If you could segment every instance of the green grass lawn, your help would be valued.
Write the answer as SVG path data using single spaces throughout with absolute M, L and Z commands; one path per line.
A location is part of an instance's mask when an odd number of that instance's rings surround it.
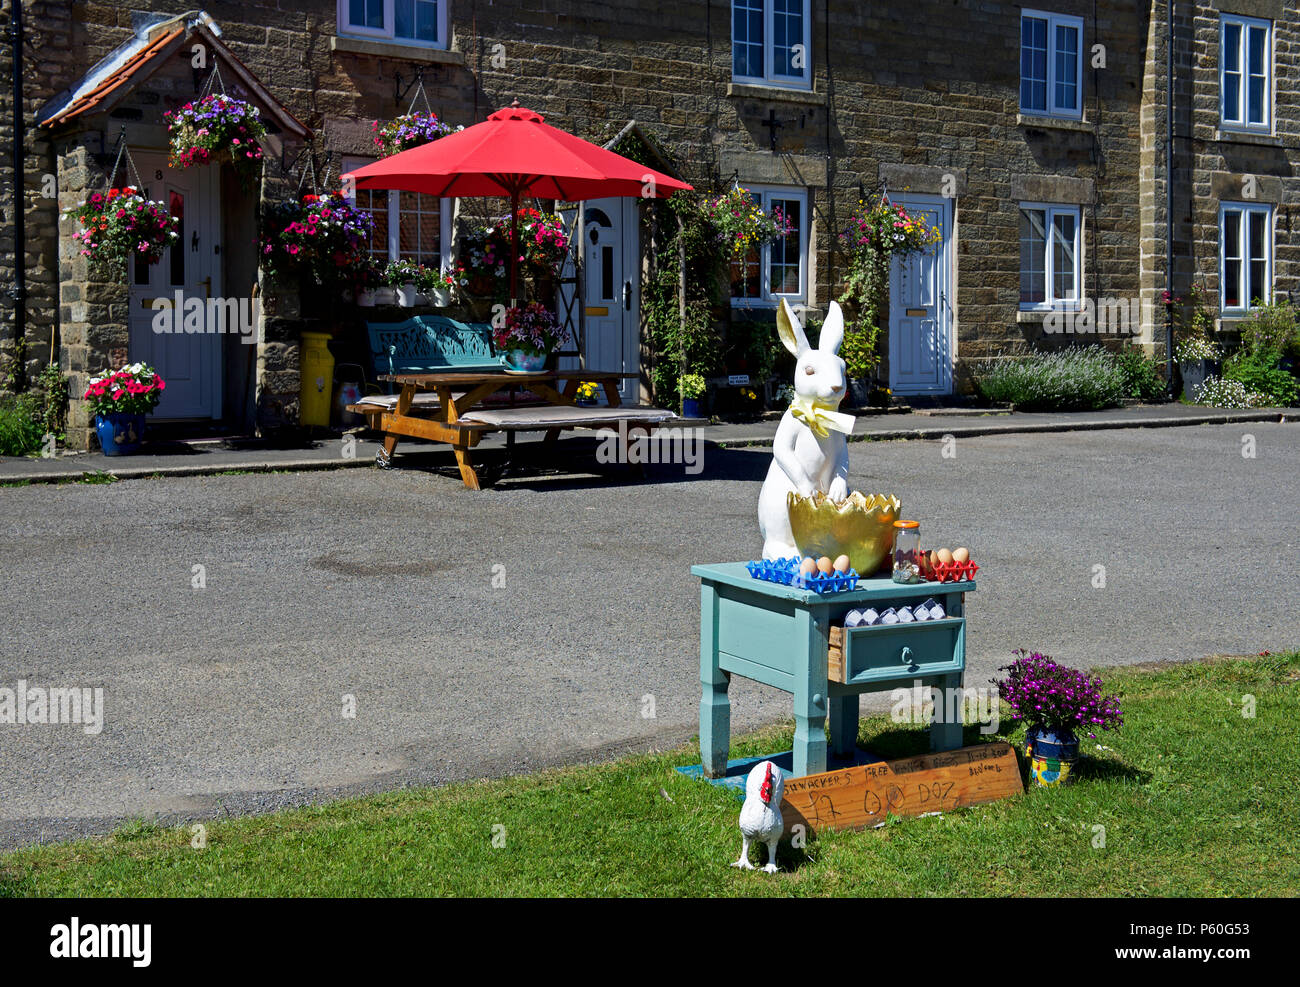
M 1300 827 L 1293 796 L 1300 770 L 1297 725 L 1300 691 L 1300 653 L 1105 672 L 1106 685 L 1124 692 L 1125 726 L 1084 746 L 1091 753 L 1072 789 L 1029 789 L 1023 796 L 934 817 L 896 820 L 878 830 L 827 833 L 803 850 L 781 847 L 779 876 L 729 869 L 739 850 L 738 801 L 720 789 L 676 775 L 673 766 L 699 760 L 696 747 L 530 776 L 393 793 L 272 815 L 207 823 L 207 848 L 192 849 L 190 829 L 136 824 L 105 838 L 21 850 L 0 858 L 0 895 L 84 896 L 301 895 L 683 895 L 1057 895 L 1294 896 L 1300 893 Z M 926 749 L 926 733 L 878 718 L 862 723 L 863 743 L 889 758 Z M 788 748 L 790 727 L 750 735 L 733 746 L 735 757 Z M 1255 718 L 1242 717 L 1246 695 L 1255 696 Z

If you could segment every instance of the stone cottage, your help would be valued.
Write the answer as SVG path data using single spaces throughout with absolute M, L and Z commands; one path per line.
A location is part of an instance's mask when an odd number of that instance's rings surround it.
M 843 3 L 832 0 L 561 0 L 540 4 L 462 0 L 291 0 L 211 3 L 203 10 L 152 0 L 133 10 L 97 0 L 7 2 L 11 40 L 21 13 L 21 56 L 3 59 L 0 116 L 0 277 L 15 287 L 0 299 L 5 386 L 14 387 L 54 357 L 80 393 L 90 372 L 128 360 L 149 359 L 172 383 L 156 417 L 243 433 L 296 422 L 300 333 L 364 319 L 337 299 L 298 299 L 259 278 L 255 247 L 258 209 L 374 158 L 372 124 L 401 114 L 418 98 L 451 124 L 473 124 L 514 99 L 585 139 L 636 136 L 660 164 L 706 191 L 738 184 L 791 219 L 793 231 L 732 268 L 731 308 L 760 316 L 784 297 L 814 317 L 842 290 L 845 258 L 837 239 L 857 201 L 881 194 L 929 217 L 943 233 L 938 245 L 894 269 L 879 382 L 901 395 L 962 391 L 972 365 L 1034 345 L 1055 346 L 1099 329 L 1164 353 L 1164 289 L 1204 285 L 1226 330 L 1259 300 L 1294 291 L 1300 272 L 1300 234 L 1291 217 L 1300 196 L 1300 5 L 1292 0 L 1157 1 L 1055 0 L 1043 8 L 998 2 Z M 638 202 L 607 199 L 574 212 L 584 245 L 582 352 L 593 365 L 641 374 L 628 397 L 649 396 L 641 289 L 651 243 Z M 125 283 L 93 281 L 59 212 L 93 190 L 137 175 L 153 197 L 175 205 L 183 235 L 160 264 L 131 269 Z M 217 87 L 257 105 L 268 130 L 261 180 L 250 190 L 225 166 L 169 167 L 164 112 Z M 453 254 L 456 204 L 403 193 L 361 193 L 375 221 L 374 255 L 435 263 Z M 144 315 L 176 294 L 255 301 L 248 334 L 156 334 Z M 69 441 L 84 448 L 92 441 L 85 407 L 73 401 Z

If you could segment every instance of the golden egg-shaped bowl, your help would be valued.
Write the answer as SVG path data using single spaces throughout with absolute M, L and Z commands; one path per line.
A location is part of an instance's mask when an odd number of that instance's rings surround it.
M 806 497 L 791 491 L 787 496 L 788 512 L 795 544 L 803 556 L 836 558 L 847 554 L 851 565 L 861 577 L 870 577 L 880 569 L 893 548 L 893 525 L 900 515 L 900 502 L 897 497 L 880 494 L 865 495 L 855 490 L 842 502 L 831 501 L 822 491 Z

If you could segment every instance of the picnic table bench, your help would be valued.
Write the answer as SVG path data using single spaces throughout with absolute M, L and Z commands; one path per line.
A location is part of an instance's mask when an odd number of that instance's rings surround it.
M 659 408 L 622 407 L 617 382 L 633 375 L 606 371 L 578 370 L 521 375 L 507 373 L 492 350 L 490 326 L 464 323 L 441 316 L 418 316 L 397 324 L 368 323 L 373 365 L 378 379 L 400 387 L 398 394 L 365 398 L 347 409 L 365 416 L 370 426 L 384 434 L 383 446 L 375 456 L 378 466 L 389 468 L 400 437 L 407 436 L 450 444 L 464 485 L 473 490 L 482 488 L 470 453 L 485 433 L 503 432 L 510 447 L 517 432 L 542 431 L 544 444 L 553 446 L 562 430 L 617 428 L 624 461 L 630 461 L 625 448 L 640 430 L 648 437 L 674 413 Z M 574 404 L 577 388 L 584 380 L 602 385 L 607 407 L 579 407 Z M 501 392 L 514 392 L 524 388 L 530 396 L 524 404 L 485 403 Z

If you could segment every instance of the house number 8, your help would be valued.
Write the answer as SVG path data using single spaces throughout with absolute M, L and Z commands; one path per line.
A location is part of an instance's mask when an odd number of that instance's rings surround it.
M 160 169 L 156 169 L 155 174 L 155 180 L 162 180 L 163 175 Z

